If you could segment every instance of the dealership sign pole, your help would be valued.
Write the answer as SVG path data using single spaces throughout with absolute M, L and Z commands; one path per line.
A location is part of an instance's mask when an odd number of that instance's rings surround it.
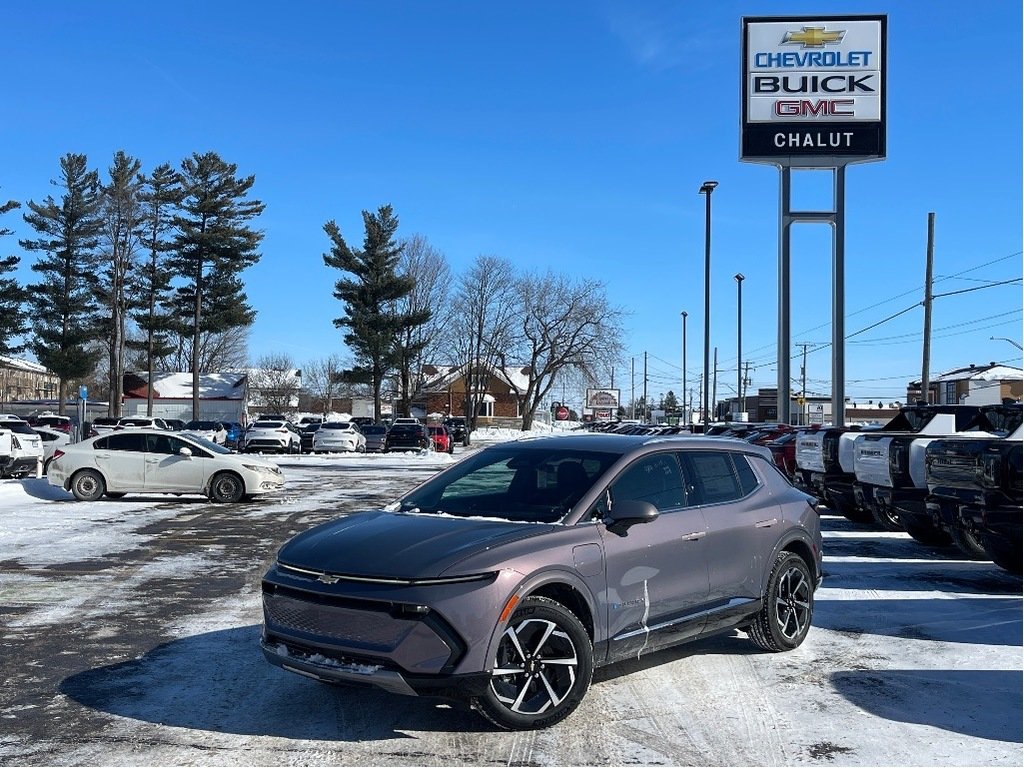
M 779 422 L 791 422 L 790 334 L 790 226 L 800 222 L 831 224 L 833 239 L 832 268 L 832 424 L 840 426 L 844 424 L 845 344 L 845 169 L 850 164 L 885 159 L 887 16 L 744 17 L 742 21 L 742 46 L 741 161 L 774 164 L 780 169 L 778 373 L 777 406 Z M 791 173 L 793 168 L 833 170 L 833 209 L 828 211 L 793 211 L 791 205 Z

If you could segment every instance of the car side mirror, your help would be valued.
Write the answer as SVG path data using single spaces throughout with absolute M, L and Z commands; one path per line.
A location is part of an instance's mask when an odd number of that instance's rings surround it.
M 612 504 L 611 508 L 606 514 L 603 521 L 608 529 L 618 535 L 625 535 L 629 527 L 636 524 L 648 523 L 656 519 L 659 515 L 657 508 L 649 502 L 638 500 L 622 500 Z
M 191 450 L 187 447 L 183 447 L 178 450 L 178 455 L 183 456 L 187 458 L 191 458 L 193 454 Z

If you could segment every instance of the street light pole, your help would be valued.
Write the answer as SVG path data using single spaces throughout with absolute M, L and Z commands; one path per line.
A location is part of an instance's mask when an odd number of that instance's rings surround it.
M 738 408 L 737 413 L 742 413 L 744 410 L 744 404 L 742 401 L 742 295 L 742 283 L 745 278 L 742 273 L 737 273 L 734 277 L 737 283 L 737 309 L 738 313 L 737 326 L 737 394 Z
M 687 377 L 686 364 L 686 320 L 689 314 L 685 311 L 681 311 L 682 323 L 682 380 L 681 395 L 683 407 L 683 413 L 682 424 L 685 426 L 688 422 L 688 414 L 686 404 L 687 395 L 686 394 L 686 381 Z
M 1024 350 L 1024 347 L 1018 342 L 1006 337 L 999 337 L 991 336 L 989 340 L 1002 340 L 1006 341 L 1010 343 L 1019 349 Z
M 705 258 L 704 345 L 703 373 L 704 389 L 702 405 L 702 420 L 703 428 L 706 432 L 709 413 L 708 402 L 708 383 L 710 379 L 710 268 L 711 246 L 711 196 L 713 191 L 718 185 L 718 181 L 708 180 L 703 183 L 699 190 L 699 194 L 704 194 L 706 211 L 705 222 Z

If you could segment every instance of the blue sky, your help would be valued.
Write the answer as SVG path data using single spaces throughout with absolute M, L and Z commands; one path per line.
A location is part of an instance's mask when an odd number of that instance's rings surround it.
M 649 354 L 649 393 L 680 391 L 681 311 L 687 311 L 687 372 L 694 390 L 703 362 L 704 198 L 696 192 L 705 178 L 720 181 L 713 197 L 711 344 L 719 348 L 718 396 L 729 397 L 736 381 L 736 272 L 743 272 L 743 359 L 751 362 L 751 390 L 776 383 L 778 173 L 774 167 L 739 162 L 740 29 L 742 16 L 888 13 L 888 160 L 851 167 L 847 173 L 847 333 L 854 333 L 922 300 L 928 212 L 936 212 L 935 292 L 959 291 L 1021 276 L 1021 4 L 1015 0 L 979 3 L 623 2 L 302 2 L 286 5 L 255 2 L 61 3 L 8 5 L 2 32 L 5 67 L 5 118 L 0 125 L 0 198 L 42 200 L 65 152 L 83 152 L 103 173 L 119 148 L 141 159 L 146 168 L 211 149 L 257 179 L 252 194 L 265 202 L 263 260 L 245 274 L 248 296 L 259 314 L 251 336 L 251 356 L 287 351 L 298 364 L 345 349 L 331 320 L 341 313 L 331 289 L 339 274 L 323 265 L 325 221 L 335 219 L 350 242 L 362 243 L 361 210 L 391 203 L 401 221 L 399 235 L 423 234 L 460 273 L 481 253 L 506 257 L 527 270 L 553 270 L 605 282 L 612 301 L 628 311 L 627 355 L 614 381 L 628 399 L 630 358 L 635 359 L 637 395 L 644 352 Z M 931 372 L 987 361 L 1022 362 L 1018 348 L 990 336 L 1022 337 L 1020 283 L 936 299 Z M 921 377 L 922 308 L 848 340 L 846 394 L 855 399 L 903 399 L 907 381 Z M 793 231 L 793 344 L 831 340 L 829 228 L 805 225 Z M 829 208 L 831 176 L 826 172 L 801 172 L 794 179 L 795 208 Z M 827 347 L 808 355 L 808 392 L 830 393 L 830 352 Z M 0 223 L 17 231 L 0 249 L 19 253 L 16 238 L 31 235 L 17 212 Z M 21 277 L 29 281 L 32 256 L 23 254 Z

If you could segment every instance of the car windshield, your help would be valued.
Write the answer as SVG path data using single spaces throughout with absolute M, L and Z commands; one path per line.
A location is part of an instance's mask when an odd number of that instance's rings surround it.
M 601 475 L 619 458 L 619 454 L 591 451 L 576 451 L 508 446 L 501 446 L 473 455 L 418 488 L 400 500 L 397 511 L 495 518 L 516 522 L 558 523 Z
M 182 436 L 195 443 L 206 450 L 218 454 L 232 454 L 231 450 L 213 442 L 200 435 L 194 433 L 184 432 Z

